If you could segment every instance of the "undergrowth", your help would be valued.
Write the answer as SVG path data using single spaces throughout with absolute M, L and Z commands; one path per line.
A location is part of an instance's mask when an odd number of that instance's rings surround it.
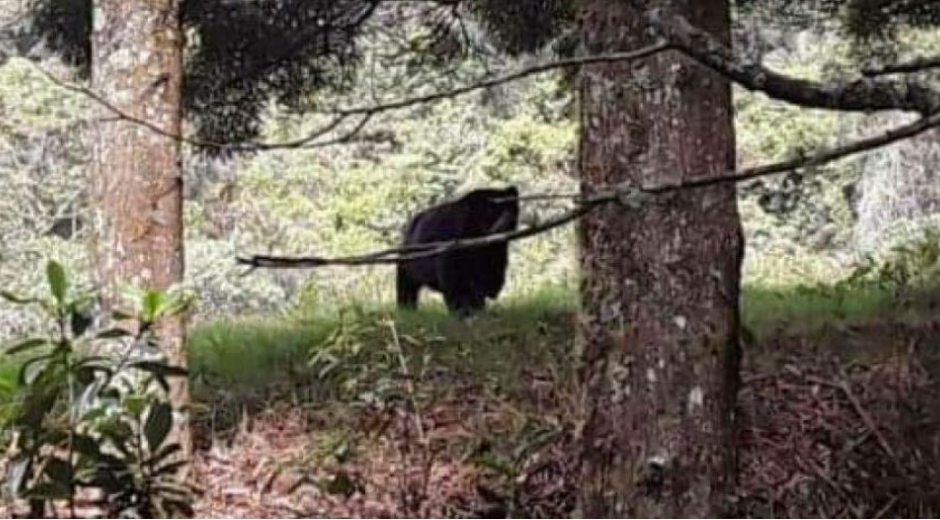
M 309 364 L 309 355 L 343 324 L 358 327 L 350 333 L 364 349 L 376 348 L 384 341 L 382 333 L 370 325 L 386 317 L 394 320 L 401 334 L 434 345 L 435 362 L 511 387 L 517 373 L 524 368 L 571 362 L 577 303 L 577 294 L 571 290 L 554 288 L 498 303 L 470 321 L 454 320 L 438 302 L 413 311 L 400 312 L 391 305 L 361 305 L 330 313 L 284 317 L 250 317 L 206 323 L 193 327 L 188 339 L 189 365 L 195 400 L 207 402 L 221 395 L 262 397 L 309 385 L 315 376 Z M 744 287 L 742 298 L 742 321 L 756 339 L 787 332 L 808 333 L 834 323 L 886 319 L 917 319 L 929 304 L 931 293 L 925 289 L 901 293 L 886 285 L 857 283 L 788 287 Z M 15 359 L 0 363 L 0 401 L 5 387 L 14 380 L 18 364 Z

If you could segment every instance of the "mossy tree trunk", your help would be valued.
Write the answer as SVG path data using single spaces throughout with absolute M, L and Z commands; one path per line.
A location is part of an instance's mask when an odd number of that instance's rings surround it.
M 109 308 L 121 283 L 128 283 L 144 288 L 164 289 L 182 281 L 184 268 L 182 214 L 183 187 L 180 143 L 131 122 L 118 119 L 104 107 L 99 107 L 101 118 L 95 128 L 90 190 L 94 232 L 93 255 L 97 281 L 104 293 Z M 94 0 L 92 46 L 92 87 L 125 113 L 147 121 L 174 135 L 180 135 L 182 118 L 183 38 L 180 25 L 178 0 Z M 157 330 L 170 361 L 181 366 L 187 365 L 183 348 L 185 325 L 182 316 L 162 320 Z M 171 398 L 176 405 L 189 404 L 186 378 L 172 378 Z M 187 420 L 176 432 L 188 455 L 191 444 Z
M 739 283 L 743 243 L 733 184 L 684 191 L 638 207 L 609 206 L 584 219 L 579 230 L 583 305 L 579 336 L 585 420 L 582 431 L 582 513 L 589 517 L 700 517 L 721 514 L 735 475 L 734 410 L 739 377 Z M 671 51 L 639 62 L 586 66 L 580 79 L 581 127 L 579 159 L 583 191 L 630 181 L 648 186 L 718 175 L 736 165 L 730 86 L 725 80 Z M 583 38 L 588 54 L 631 50 L 654 43 L 645 21 L 645 9 L 670 6 L 728 44 L 730 37 L 728 0 L 697 0 L 629 2 L 613 0 L 584 0 L 581 11 Z

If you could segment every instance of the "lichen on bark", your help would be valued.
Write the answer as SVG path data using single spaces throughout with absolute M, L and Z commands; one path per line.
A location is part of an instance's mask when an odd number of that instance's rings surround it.
M 583 305 L 578 339 L 583 400 L 581 513 L 591 517 L 626 516 L 670 517 L 711 516 L 720 513 L 734 477 L 734 404 L 738 383 L 738 299 L 742 239 L 734 185 L 726 184 L 673 193 L 635 207 L 624 205 L 605 207 L 582 220 L 579 231 Z M 735 167 L 730 85 L 723 78 L 676 53 L 663 53 L 642 62 L 593 65 L 581 70 L 581 128 L 579 160 L 583 191 L 630 181 L 637 185 L 652 186 L 717 175 Z M 726 43 L 729 39 L 728 0 L 622 2 L 611 0 L 586 0 L 580 13 L 585 47 L 589 54 L 626 51 L 653 43 L 643 10 L 668 3 Z

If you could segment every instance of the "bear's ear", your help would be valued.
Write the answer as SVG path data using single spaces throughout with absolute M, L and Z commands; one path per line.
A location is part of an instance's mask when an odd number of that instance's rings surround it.
M 519 201 L 515 200 L 519 195 L 519 192 L 515 186 L 511 186 L 503 189 L 493 190 L 496 195 L 493 199 L 495 199 L 501 203 L 515 203 Z

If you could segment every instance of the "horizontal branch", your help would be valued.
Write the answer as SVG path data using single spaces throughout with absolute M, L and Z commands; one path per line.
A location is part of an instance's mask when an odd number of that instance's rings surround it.
M 470 249 L 519 240 L 540 234 L 567 224 L 584 216 L 596 207 L 609 201 L 599 199 L 595 201 L 582 202 L 575 209 L 536 225 L 529 226 L 510 232 L 497 233 L 479 237 L 412 245 L 386 249 L 363 255 L 331 258 L 321 257 L 285 257 L 258 255 L 247 258 L 238 258 L 237 263 L 255 268 L 283 269 L 288 268 L 312 268 L 326 266 L 351 266 L 392 264 L 423 259 L 458 250 Z
M 619 203 L 628 205 L 641 204 L 652 197 L 668 193 L 729 183 L 737 183 L 767 176 L 825 164 L 836 160 L 879 148 L 915 136 L 940 125 L 940 111 L 909 124 L 896 127 L 875 136 L 858 140 L 841 146 L 825 149 L 793 159 L 745 169 L 729 171 L 721 175 L 689 180 L 671 184 L 637 188 L 631 184 L 603 189 L 592 195 L 577 199 L 577 207 L 541 224 L 530 226 L 511 232 L 493 234 L 475 238 L 419 244 L 389 248 L 362 255 L 330 258 L 317 256 L 299 257 L 264 256 L 260 255 L 237 259 L 238 264 L 256 268 L 280 269 L 291 268 L 312 268 L 326 266 L 351 266 L 393 264 L 436 256 L 441 254 L 519 240 L 537 235 L 575 221 L 599 207 L 611 203 Z M 522 200 L 536 200 L 571 197 L 568 195 L 530 195 L 518 197 Z
M 906 74 L 922 72 L 935 69 L 940 68 L 940 56 L 933 56 L 931 57 L 920 57 L 897 63 L 866 67 L 862 71 L 863 75 L 870 77 L 893 74 Z
M 940 126 L 940 111 L 929 116 L 920 118 L 911 123 L 895 127 L 880 134 L 843 145 L 822 150 L 812 154 L 805 154 L 800 157 L 775 163 L 753 167 L 717 176 L 650 188 L 644 191 L 655 194 L 727 182 L 742 182 L 775 174 L 784 173 L 804 168 L 818 166 L 847 157 L 886 146 L 902 140 L 909 139 L 929 130 Z
M 824 83 L 791 77 L 775 72 L 754 61 L 738 56 L 713 35 L 694 26 L 686 19 L 662 9 L 651 10 L 648 18 L 652 26 L 658 29 L 669 43 L 685 55 L 747 89 L 761 92 L 773 98 L 804 107 L 863 112 L 886 110 L 914 111 L 924 115 L 935 113 L 940 106 L 940 93 L 921 84 L 908 81 L 893 81 L 864 78 L 852 81 Z

